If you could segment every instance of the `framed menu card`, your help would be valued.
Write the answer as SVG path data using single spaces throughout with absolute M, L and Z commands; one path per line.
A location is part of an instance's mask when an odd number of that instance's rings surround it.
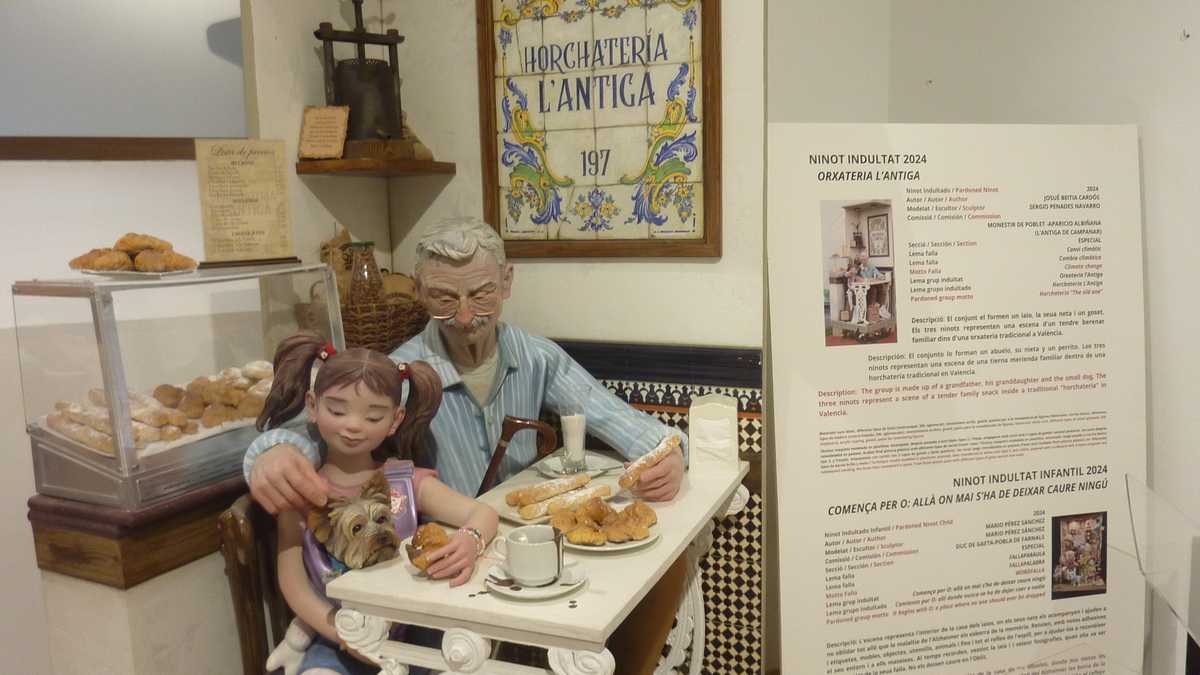
M 195 143 L 204 233 L 205 265 L 245 264 L 251 262 L 294 260 L 288 204 L 284 142 L 279 140 L 235 139 L 197 139 Z

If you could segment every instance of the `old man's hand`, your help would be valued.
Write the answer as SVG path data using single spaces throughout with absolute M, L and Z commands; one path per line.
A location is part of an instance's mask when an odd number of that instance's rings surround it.
M 253 497 L 268 513 L 275 514 L 290 510 L 305 511 L 314 506 L 323 506 L 326 502 L 329 488 L 327 483 L 316 471 L 310 462 L 291 444 L 279 444 L 262 453 L 255 461 L 250 473 L 250 489 Z
M 678 492 L 684 473 L 684 463 L 681 449 L 677 448 L 657 464 L 642 472 L 639 481 L 632 491 L 638 497 L 647 501 L 668 501 L 674 498 Z

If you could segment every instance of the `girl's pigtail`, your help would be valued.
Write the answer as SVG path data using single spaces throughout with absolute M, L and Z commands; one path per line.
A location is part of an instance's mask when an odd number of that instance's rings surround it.
M 423 446 L 426 433 L 439 408 L 442 396 L 442 382 L 440 377 L 432 367 L 423 361 L 412 361 L 405 366 L 410 384 L 409 392 L 405 405 L 405 416 L 394 436 L 394 447 L 399 457 L 413 460 L 418 466 L 429 467 L 432 459 L 426 456 L 427 449 Z
M 313 364 L 327 348 L 325 339 L 315 332 L 303 331 L 281 340 L 274 357 L 274 379 L 263 409 L 256 422 L 256 428 L 260 431 L 277 427 L 296 416 L 305 406 L 305 396 L 309 391 Z

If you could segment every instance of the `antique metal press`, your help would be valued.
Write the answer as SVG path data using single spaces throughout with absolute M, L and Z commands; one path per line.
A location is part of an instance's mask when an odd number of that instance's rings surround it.
M 353 0 L 355 15 L 355 28 L 351 31 L 334 30 L 331 23 L 323 21 L 313 35 L 323 42 L 324 87 L 327 105 L 350 106 L 345 157 L 397 157 L 405 155 L 404 146 L 413 145 L 405 142 L 397 57 L 397 45 L 406 39 L 395 29 L 388 29 L 385 34 L 367 33 L 364 27 L 362 8 L 364 0 Z M 335 62 L 333 48 L 334 41 L 356 44 L 356 57 Z M 365 48 L 366 44 L 387 45 L 389 55 L 388 61 L 366 57 Z

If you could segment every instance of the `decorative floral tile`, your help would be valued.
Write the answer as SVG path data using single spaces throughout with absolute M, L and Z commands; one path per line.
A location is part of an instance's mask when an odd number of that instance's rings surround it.
M 500 214 L 501 221 L 500 225 L 502 236 L 506 238 L 529 240 L 543 240 L 547 238 L 548 229 L 546 224 L 539 224 L 532 222 L 535 212 L 523 204 L 513 204 L 510 200 L 510 190 L 501 189 L 499 194 Z
M 633 203 L 633 196 L 637 187 L 625 185 L 603 185 L 596 189 L 603 191 L 607 198 L 613 199 L 612 216 L 607 223 L 608 227 L 597 230 L 598 239 L 647 239 L 649 235 L 648 224 L 631 222 L 626 216 Z
M 703 185 L 699 183 L 669 183 L 656 191 L 654 201 L 660 205 L 658 216 L 662 218 L 662 222 L 652 224 L 650 231 L 651 238 L 664 238 L 687 239 L 702 238 L 704 234 L 702 211 L 698 210 L 703 204 Z
M 595 240 L 598 232 L 589 224 L 589 219 L 603 220 L 607 211 L 613 207 L 594 185 L 577 185 L 570 189 L 563 207 L 564 213 L 563 218 L 555 224 L 555 228 L 552 232 L 552 238 L 567 240 Z M 600 192 L 600 197 L 595 195 Z
M 614 185 L 622 183 L 622 179 L 627 179 L 625 183 L 640 175 L 649 150 L 646 126 L 626 126 L 597 129 L 595 133 L 595 145 L 598 155 L 597 184 L 606 185 Z M 627 199 L 622 206 L 633 204 Z M 630 214 L 626 209 L 626 218 Z
M 651 66 L 648 70 L 655 95 L 654 101 L 647 106 L 648 123 L 652 125 L 661 125 L 665 123 L 693 123 L 702 122 L 702 66 L 700 61 L 692 63 L 668 64 Z M 668 117 L 668 107 L 671 103 L 670 117 Z
M 519 75 L 537 75 L 542 73 L 536 66 L 537 49 L 543 44 L 543 34 L 542 21 L 527 19 L 518 22 L 515 26 L 500 21 L 494 22 L 493 41 L 496 52 L 496 76 Z
M 545 116 L 540 110 L 537 98 L 542 85 L 542 76 L 523 77 L 496 78 L 497 102 L 498 100 L 496 128 L 497 132 L 508 136 L 512 141 L 515 129 L 538 131 L 546 129 Z
M 654 51 L 657 55 L 665 52 L 665 58 L 656 58 L 656 63 L 678 63 L 690 61 L 699 56 L 701 43 L 700 2 L 695 1 L 684 7 L 672 2 L 659 4 L 647 10 L 647 30 L 655 44 Z

